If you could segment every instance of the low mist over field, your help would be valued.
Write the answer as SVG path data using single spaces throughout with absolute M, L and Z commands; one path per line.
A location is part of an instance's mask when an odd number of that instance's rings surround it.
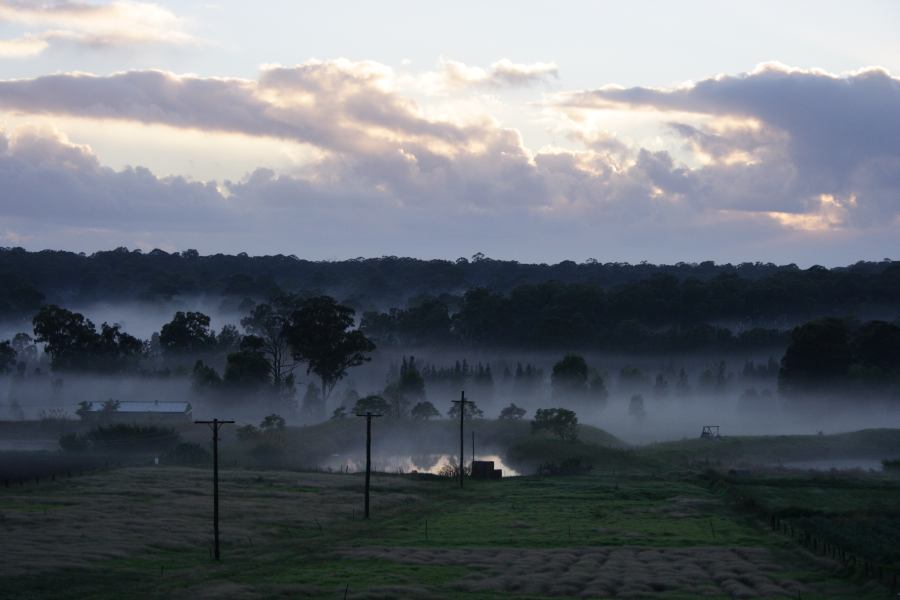
M 497 261 L 484 285 L 432 294 L 410 293 L 397 305 L 372 306 L 361 291 L 342 301 L 286 277 L 292 267 L 273 272 L 266 290 L 252 286 L 251 263 L 223 275 L 230 284 L 202 283 L 206 291 L 187 294 L 173 283 L 166 298 L 87 299 L 60 281 L 36 280 L 29 297 L 35 308 L 9 306 L 2 325 L 9 341 L 4 360 L 2 415 L 6 420 L 83 420 L 85 407 L 111 402 L 185 402 L 194 418 L 227 417 L 254 426 L 267 415 L 276 414 L 289 425 L 306 425 L 352 416 L 360 399 L 378 398 L 374 406 L 394 419 L 443 419 L 463 389 L 488 420 L 513 404 L 527 411 L 515 417 L 530 420 L 541 407 L 574 410 L 579 422 L 599 427 L 632 444 L 697 437 L 704 425 L 717 425 L 724 436 L 832 432 L 900 424 L 897 375 L 898 325 L 890 323 L 897 263 L 864 263 L 837 269 L 731 265 L 629 266 L 577 265 L 577 283 L 555 281 L 561 265 L 537 267 Z M 227 257 L 174 256 L 165 259 L 188 269 L 191 261 L 207 261 L 207 269 L 230 263 Z M 369 263 L 368 270 L 429 268 L 412 261 L 386 259 Z M 42 260 L 51 270 L 59 259 L 2 251 L 8 265 Z M 807 290 L 804 304 L 784 304 L 783 287 Z M 525 269 L 536 281 L 511 287 L 497 283 Z M 105 264 L 115 253 L 75 259 L 82 269 Z M 118 260 L 139 265 L 162 259 L 120 252 Z M 474 263 L 449 265 L 463 273 L 475 273 L 487 259 L 477 257 Z M 332 319 L 328 336 L 311 348 L 305 344 L 320 335 L 321 319 Z M 340 271 L 342 263 L 321 263 L 319 272 Z M 603 283 L 614 272 L 625 283 Z M 434 408 L 415 414 L 416 404 Z M 347 350 L 327 350 L 348 342 Z

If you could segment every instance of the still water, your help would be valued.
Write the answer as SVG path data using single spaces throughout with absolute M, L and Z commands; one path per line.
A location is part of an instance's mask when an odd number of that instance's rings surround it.
M 443 471 L 456 468 L 457 462 L 457 457 L 446 454 L 425 454 L 421 455 L 391 456 L 372 456 L 372 470 L 391 473 L 422 473 L 439 474 Z M 365 470 L 365 461 L 364 457 L 335 454 L 325 466 L 337 471 L 346 470 L 352 472 Z M 498 455 L 476 455 L 476 459 L 482 461 L 494 461 L 494 469 L 501 469 L 503 477 L 518 476 L 519 472 L 505 464 Z M 470 459 L 466 458 L 467 464 Z

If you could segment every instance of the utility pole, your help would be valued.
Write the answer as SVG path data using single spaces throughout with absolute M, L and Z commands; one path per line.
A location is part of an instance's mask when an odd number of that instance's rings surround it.
M 475 451 L 475 434 L 474 429 L 471 433 L 471 439 L 472 445 L 471 443 L 472 451 L 471 455 L 472 467 L 470 473 L 474 473 Z
M 219 420 L 214 418 L 212 421 L 195 421 L 194 424 L 204 424 L 209 425 L 212 432 L 213 450 L 213 459 L 214 475 L 213 479 L 214 485 L 214 493 L 213 497 L 214 509 L 213 519 L 214 523 L 214 557 L 216 561 L 220 560 L 219 525 L 219 488 L 218 465 L 218 452 L 219 428 L 224 424 L 233 424 L 234 420 Z
M 366 418 L 367 431 L 366 438 L 366 463 L 365 486 L 364 518 L 368 519 L 370 514 L 370 485 L 371 463 L 371 426 L 372 418 L 382 417 L 382 414 L 375 414 L 367 410 L 366 413 L 362 414 L 357 413 L 356 416 Z
M 464 425 L 465 407 L 467 403 L 471 404 L 471 402 L 466 399 L 464 391 L 461 391 L 461 400 L 451 401 L 455 404 L 459 404 L 460 412 L 460 447 L 459 470 L 459 480 L 460 488 L 463 488 L 464 482 Z

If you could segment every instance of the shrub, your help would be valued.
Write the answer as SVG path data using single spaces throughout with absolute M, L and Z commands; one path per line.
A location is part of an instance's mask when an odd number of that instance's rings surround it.
M 172 450 L 165 455 L 164 462 L 171 464 L 190 465 L 200 465 L 211 464 L 212 458 L 209 452 L 204 448 L 198 444 L 182 442 L 177 444 Z
M 86 436 L 95 449 L 100 449 L 118 452 L 149 452 L 162 453 L 172 448 L 178 443 L 179 435 L 175 430 L 156 426 L 148 426 L 125 424 L 118 424 L 105 427 L 99 427 L 89 432 Z
M 87 438 L 76 433 L 67 433 L 60 436 L 59 440 L 59 444 L 62 449 L 67 452 L 82 452 L 87 450 L 89 446 L 89 442 Z
M 527 410 L 517 406 L 513 402 L 510 405 L 502 409 L 498 418 L 501 420 L 521 420 L 527 412 Z
M 573 441 L 577 439 L 578 432 L 577 428 L 578 420 L 575 412 L 564 408 L 553 408 L 549 409 L 538 409 L 531 424 L 533 433 L 543 430 L 549 431 L 564 440 Z
M 251 457 L 257 462 L 259 466 L 278 466 L 284 462 L 285 454 L 283 446 L 273 443 L 267 441 L 263 441 L 253 447 L 250 451 Z

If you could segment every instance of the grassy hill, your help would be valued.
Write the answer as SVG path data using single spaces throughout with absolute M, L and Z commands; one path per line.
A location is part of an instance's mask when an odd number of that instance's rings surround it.
M 900 429 L 869 429 L 854 432 L 828 435 L 733 436 L 728 436 L 717 439 L 694 439 L 653 444 L 641 448 L 637 451 L 641 456 L 685 466 L 700 463 L 735 465 L 749 465 L 776 464 L 784 462 L 837 459 L 887 459 L 900 457 Z

